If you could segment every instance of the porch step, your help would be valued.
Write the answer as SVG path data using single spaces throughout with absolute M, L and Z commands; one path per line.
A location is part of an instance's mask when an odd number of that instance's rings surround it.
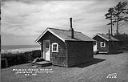
M 42 61 L 34 63 L 34 65 L 40 66 L 43 67 L 52 65 L 52 63 L 47 61 Z

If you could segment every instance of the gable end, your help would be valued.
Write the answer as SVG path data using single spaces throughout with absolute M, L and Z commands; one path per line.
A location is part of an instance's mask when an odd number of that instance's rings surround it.
M 47 28 L 36 40 L 36 42 L 40 42 L 40 39 L 48 32 L 49 32 L 64 42 L 65 42 L 65 40 L 55 33 L 51 30 Z

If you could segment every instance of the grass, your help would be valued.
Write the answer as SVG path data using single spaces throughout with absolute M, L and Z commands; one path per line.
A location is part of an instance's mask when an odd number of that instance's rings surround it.
M 30 63 L 19 65 L 13 66 L 9 68 L 2 69 L 1 72 L 1 78 L 2 82 L 128 82 L 128 52 L 125 52 L 123 53 L 111 55 L 99 54 L 94 56 L 94 58 L 93 62 L 88 63 L 68 68 L 63 67 L 53 66 L 40 67 L 40 66 L 36 68 L 31 66 L 31 64 Z M 11 70 L 13 70 L 14 69 L 52 69 L 52 72 L 48 73 L 39 73 L 36 75 L 32 75 L 26 76 L 23 74 L 15 74 L 15 72 Z M 112 74 L 113 73 L 117 73 L 117 78 L 106 78 L 108 74 Z

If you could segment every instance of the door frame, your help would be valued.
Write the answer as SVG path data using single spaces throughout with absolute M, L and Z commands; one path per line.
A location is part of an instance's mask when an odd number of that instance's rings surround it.
M 51 61 L 46 59 L 46 50 L 45 52 L 46 46 L 46 42 L 48 42 L 49 44 L 49 56 L 50 56 L 50 40 L 43 40 L 43 59 L 47 60 L 46 61 Z M 50 58 L 51 58 L 52 57 L 50 57 Z

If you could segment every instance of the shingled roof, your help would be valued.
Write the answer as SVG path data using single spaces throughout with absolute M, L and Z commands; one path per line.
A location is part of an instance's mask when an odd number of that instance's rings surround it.
M 74 31 L 74 38 L 71 38 L 71 31 L 70 30 L 66 30 L 53 28 L 47 28 L 37 39 L 37 40 L 35 41 L 40 42 L 41 36 L 42 38 L 44 34 L 48 31 L 59 38 L 64 41 L 66 40 L 75 41 L 95 41 L 92 39 L 80 32 Z
M 119 41 L 119 40 L 110 35 L 106 34 L 102 34 L 98 33 L 100 34 L 96 34 L 107 41 Z

